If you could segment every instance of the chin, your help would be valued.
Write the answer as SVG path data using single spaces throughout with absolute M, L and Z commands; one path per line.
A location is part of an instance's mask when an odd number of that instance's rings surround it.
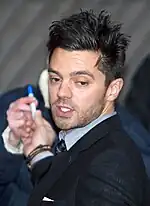
M 69 130 L 75 127 L 74 124 L 73 125 L 69 119 L 64 120 L 60 119 L 56 119 L 54 120 L 57 127 L 62 130 Z
M 73 128 L 71 127 L 73 126 L 62 123 L 56 123 L 57 127 L 61 130 L 69 130 Z

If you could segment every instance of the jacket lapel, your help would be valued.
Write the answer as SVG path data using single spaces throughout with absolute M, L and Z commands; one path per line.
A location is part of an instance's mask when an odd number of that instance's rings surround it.
M 44 177 L 41 181 L 39 186 L 35 187 L 35 190 L 34 188 L 31 198 L 31 202 L 32 200 L 32 196 L 35 197 L 36 195 L 36 203 L 34 198 L 34 205 L 38 206 L 39 203 L 51 188 L 56 181 L 60 178 L 63 173 L 68 167 L 71 164 L 75 161 L 80 153 L 81 152 L 88 149 L 90 146 L 98 141 L 103 138 L 114 129 L 116 130 L 119 125 L 120 127 L 120 121 L 116 114 L 115 116 L 111 117 L 108 119 L 99 124 L 92 129 L 79 140 L 69 151 L 60 153 L 56 156 L 53 159 L 51 167 L 49 171 Z

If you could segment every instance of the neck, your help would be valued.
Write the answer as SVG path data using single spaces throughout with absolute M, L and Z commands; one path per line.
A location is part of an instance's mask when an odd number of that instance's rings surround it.
M 106 103 L 102 111 L 100 116 L 101 116 L 113 113 L 115 111 L 114 104 L 115 103 L 109 103 L 111 102 L 107 103 Z

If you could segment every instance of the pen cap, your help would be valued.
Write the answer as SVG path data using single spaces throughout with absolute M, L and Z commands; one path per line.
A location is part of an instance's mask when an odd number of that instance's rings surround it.
M 29 85 L 28 88 L 28 95 L 31 94 L 33 94 L 33 90 L 31 85 Z

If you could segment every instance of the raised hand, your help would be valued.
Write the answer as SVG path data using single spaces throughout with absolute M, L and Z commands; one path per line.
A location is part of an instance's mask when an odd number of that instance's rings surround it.
M 35 126 L 35 124 L 32 118 L 30 107 L 30 103 L 35 102 L 35 103 L 37 107 L 37 102 L 35 98 L 31 97 L 23 97 L 10 104 L 9 109 L 8 107 L 7 114 L 8 126 L 9 126 L 11 130 L 10 137 L 10 141 L 15 144 L 20 140 L 20 137 L 23 141 L 23 139 L 28 137 L 32 132 Z
M 24 153 L 26 156 L 38 146 L 41 145 L 48 145 L 52 146 L 53 143 L 55 139 L 56 135 L 55 131 L 53 129 L 49 123 L 42 117 L 41 111 L 37 110 L 39 111 L 36 111 L 34 121 L 35 121 L 35 125 L 34 128 L 30 134 L 27 138 L 23 138 L 24 149 Z

